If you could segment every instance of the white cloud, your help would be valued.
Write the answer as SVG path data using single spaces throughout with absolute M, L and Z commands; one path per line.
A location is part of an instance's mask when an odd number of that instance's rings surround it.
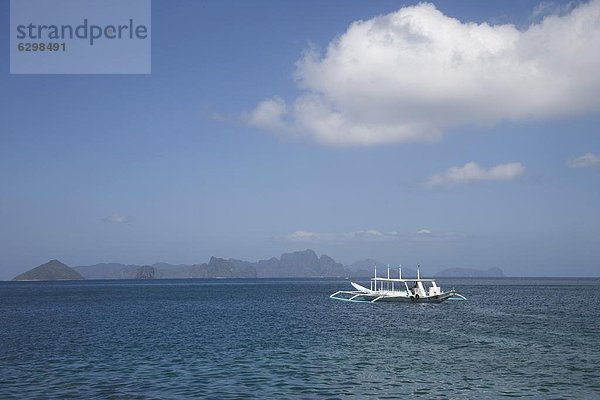
M 454 232 L 433 232 L 428 229 L 422 229 L 415 233 L 400 233 L 396 231 L 382 231 L 371 229 L 367 230 L 340 232 L 318 232 L 299 230 L 292 233 L 284 237 L 283 240 L 288 242 L 307 243 L 336 243 L 359 242 L 389 241 L 426 240 L 456 240 L 464 238 L 465 234 Z
M 286 241 L 301 242 L 334 242 L 358 240 L 360 241 L 375 240 L 384 240 L 395 237 L 398 233 L 396 232 L 383 232 L 372 229 L 364 230 L 344 232 L 334 233 L 315 232 L 300 230 L 296 231 L 291 234 L 286 236 Z
M 302 242 L 323 241 L 329 241 L 325 234 L 314 232 L 299 230 L 287 236 L 286 240 L 294 242 Z
M 558 15 L 562 16 L 571 12 L 576 5 L 570 1 L 564 4 L 558 4 L 554 2 L 550 1 L 543 1 L 534 7 L 530 17 L 531 20 L 537 20 L 544 17 L 554 15 Z
M 353 22 L 345 32 L 330 43 L 323 55 L 311 48 L 297 63 L 295 77 L 302 94 L 288 104 L 278 97 L 262 101 L 254 110 L 246 114 L 246 122 L 255 127 L 285 135 L 304 136 L 327 145 L 372 145 L 395 142 L 437 141 L 448 127 L 470 124 L 490 124 L 498 121 L 567 116 L 600 111 L 597 94 L 600 90 L 600 49 L 600 0 L 594 0 L 576 7 L 562 15 L 548 15 L 525 30 L 519 30 L 513 25 L 494 25 L 463 22 L 442 14 L 433 4 L 423 3 L 367 20 Z M 541 15 L 547 13 L 547 7 L 536 12 Z
M 591 153 L 587 153 L 579 157 L 572 159 L 567 162 L 568 167 L 573 168 L 598 167 L 600 167 L 600 156 Z
M 452 241 L 461 240 L 467 237 L 465 233 L 451 231 L 441 232 L 435 232 L 428 229 L 423 229 L 412 235 L 406 235 L 405 237 L 411 240 L 416 241 L 437 241 L 435 242 L 444 241 Z
M 121 224 L 132 225 L 136 221 L 135 217 L 131 216 L 127 216 L 118 214 L 115 213 L 102 219 L 102 221 L 107 222 L 105 223 Z
M 225 114 L 217 112 L 211 112 L 208 116 L 210 120 L 220 122 L 227 122 L 229 119 Z
M 450 168 L 441 174 L 436 174 L 430 177 L 425 183 L 425 187 L 432 188 L 446 187 L 458 184 L 463 184 L 482 181 L 495 181 L 512 180 L 522 175 L 525 170 L 524 166 L 518 162 L 497 165 L 488 169 L 481 168 L 476 162 L 470 162 L 460 167 L 455 166 Z
M 256 127 L 269 131 L 282 133 L 288 130 L 283 118 L 287 112 L 287 107 L 284 100 L 277 96 L 260 102 L 254 110 L 244 116 L 244 120 L 249 124 Z

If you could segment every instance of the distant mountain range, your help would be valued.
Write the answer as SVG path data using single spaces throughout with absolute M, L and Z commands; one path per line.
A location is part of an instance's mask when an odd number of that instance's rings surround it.
M 274 258 L 267 260 L 262 260 L 255 264 L 251 264 L 256 268 L 257 273 L 257 277 L 343 277 L 347 276 L 346 270 L 342 264 L 338 263 L 330 257 L 326 255 L 317 256 L 313 250 L 305 250 L 291 253 L 285 253 L 281 255 L 280 259 Z
M 347 271 L 342 264 L 338 263 L 327 255 L 318 256 L 313 250 L 306 250 L 282 254 L 280 258 L 274 258 L 252 262 L 234 259 L 227 259 L 212 257 L 207 263 L 188 265 L 176 265 L 164 263 L 143 266 L 114 263 L 104 263 L 87 266 L 80 266 L 73 268 L 54 260 L 18 276 L 13 280 L 49 280 L 72 279 L 165 279 L 188 278 L 272 278 L 309 277 L 347 277 Z
M 312 249 L 281 254 L 280 258 L 275 257 L 257 262 L 211 257 L 208 263 L 187 265 L 183 264 L 176 265 L 165 263 L 158 263 L 151 265 L 130 265 L 115 263 L 105 263 L 71 268 L 57 260 L 53 260 L 15 277 L 14 280 L 113 279 L 170 279 L 203 278 L 313 278 L 321 277 L 340 278 L 348 277 L 355 278 L 372 278 L 375 265 L 379 276 L 385 276 L 388 265 L 372 259 L 361 260 L 345 267 L 327 255 L 318 256 Z M 463 268 L 451 268 L 438 273 L 435 277 L 504 277 L 503 271 L 498 268 L 482 270 Z M 402 277 L 416 277 L 416 269 L 403 268 Z M 390 266 L 390 277 L 398 277 L 397 266 Z
M 173 265 L 165 263 L 159 263 L 149 266 L 129 265 L 112 263 L 108 264 L 105 263 L 88 266 L 81 266 L 73 268 L 78 272 L 86 279 L 141 279 L 140 275 L 145 279 L 212 278 L 251 278 L 256 277 L 256 271 L 252 268 L 248 266 L 228 260 L 212 257 L 208 263 L 188 265 Z
M 241 260 L 212 257 L 208 263 L 185 265 L 175 265 L 164 263 L 158 263 L 151 266 L 154 278 L 161 279 L 190 278 L 259 278 L 274 277 L 278 278 L 293 277 L 346 277 L 346 271 L 342 265 L 326 255 L 317 256 L 313 249 L 282 254 L 280 258 L 273 258 L 256 262 L 250 262 Z M 73 268 L 86 279 L 135 279 L 138 275 L 140 266 L 120 264 L 97 264 L 89 266 L 81 266 Z M 151 276 L 148 269 L 145 276 Z

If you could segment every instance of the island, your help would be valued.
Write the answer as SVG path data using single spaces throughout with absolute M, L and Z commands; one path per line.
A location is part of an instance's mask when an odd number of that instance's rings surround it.
M 41 281 L 64 280 L 81 280 L 85 278 L 78 272 L 68 266 L 57 260 L 52 260 L 48 262 L 32 269 L 19 275 L 12 280 L 17 281 Z

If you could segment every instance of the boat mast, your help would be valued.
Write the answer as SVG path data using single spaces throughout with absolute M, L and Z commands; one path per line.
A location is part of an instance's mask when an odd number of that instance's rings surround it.
M 372 287 L 372 290 L 377 290 L 376 280 L 377 276 L 377 272 L 376 263 L 374 266 L 374 279 L 373 281 L 374 287 Z
M 388 281 L 386 285 L 387 286 L 387 290 L 389 290 L 390 286 L 389 280 L 390 278 L 390 272 L 389 263 L 387 266 L 387 277 Z

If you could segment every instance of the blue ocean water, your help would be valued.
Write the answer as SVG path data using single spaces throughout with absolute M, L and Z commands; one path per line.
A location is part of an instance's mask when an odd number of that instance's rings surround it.
M 403 396 L 441 399 L 478 399 L 508 397 L 539 398 L 600 398 L 600 279 L 476 279 L 439 281 L 443 288 L 455 287 L 470 300 L 437 304 L 359 304 L 329 300 L 328 295 L 337 290 L 350 288 L 349 281 L 319 280 L 199 280 L 40 282 L 0 282 L 0 399 L 43 398 L 214 398 L 225 399 L 266 398 L 390 398 Z

